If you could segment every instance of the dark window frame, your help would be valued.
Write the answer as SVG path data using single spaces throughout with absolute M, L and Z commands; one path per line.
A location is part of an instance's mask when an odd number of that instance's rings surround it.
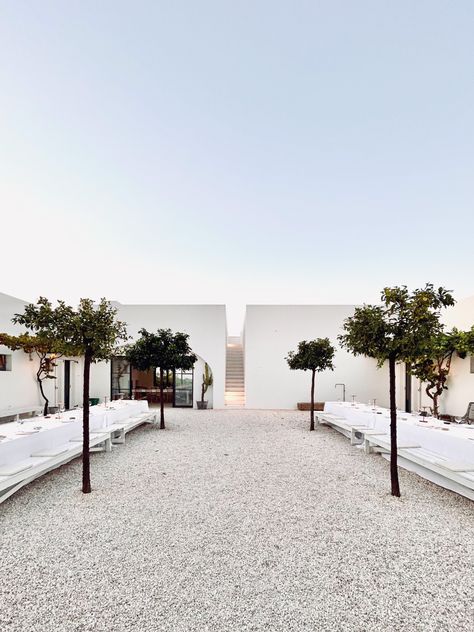
M 12 354 L 1 353 L 0 356 L 0 372 L 8 372 L 12 371 Z
M 194 376 L 195 372 L 194 367 L 188 372 L 192 374 L 191 403 L 188 405 L 176 405 L 176 369 L 172 370 L 172 408 L 193 408 L 194 404 Z M 115 356 L 110 359 L 110 399 L 113 399 L 114 392 L 113 381 L 114 377 L 113 368 L 113 359 L 123 359 L 125 356 Z M 133 390 L 132 377 L 132 370 L 133 368 L 131 363 L 129 363 L 129 390 L 128 395 L 131 399 Z M 159 385 L 156 373 L 156 367 L 154 370 L 154 384 L 157 388 Z

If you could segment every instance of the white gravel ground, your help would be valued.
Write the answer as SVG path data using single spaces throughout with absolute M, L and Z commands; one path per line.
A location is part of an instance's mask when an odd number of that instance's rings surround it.
M 334 431 L 323 427 L 309 434 L 307 413 L 237 411 L 167 411 L 168 430 L 145 427 L 129 435 L 125 446 L 92 457 L 93 493 L 87 496 L 80 494 L 80 462 L 74 462 L 34 482 L 0 506 L 0 630 L 4 632 L 108 631 L 222 632 L 315 630 L 328 631 L 461 631 L 474 629 L 474 503 L 401 470 L 402 499 L 389 497 L 388 463 L 377 455 L 367 456 Z

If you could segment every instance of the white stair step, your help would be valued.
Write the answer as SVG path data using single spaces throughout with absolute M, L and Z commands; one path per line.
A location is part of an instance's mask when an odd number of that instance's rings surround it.
M 227 342 L 227 347 L 225 383 L 225 403 L 226 407 L 237 408 L 244 408 L 245 404 L 245 370 L 243 346 L 240 337 L 228 337 Z

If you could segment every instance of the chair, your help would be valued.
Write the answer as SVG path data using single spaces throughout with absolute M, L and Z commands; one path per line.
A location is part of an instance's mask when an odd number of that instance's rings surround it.
M 474 422 L 474 402 L 470 402 L 467 409 L 466 413 L 462 418 L 460 422 L 460 423 L 464 423 L 473 424 Z

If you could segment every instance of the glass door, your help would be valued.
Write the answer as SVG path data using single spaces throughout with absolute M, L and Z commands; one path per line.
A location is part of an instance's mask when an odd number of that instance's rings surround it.
M 174 399 L 173 403 L 174 407 L 193 407 L 193 382 L 194 370 L 184 371 L 185 370 L 176 369 L 174 373 Z
M 130 398 L 131 394 L 131 367 L 129 362 L 123 357 L 113 357 L 111 360 L 111 394 L 112 400 L 119 399 L 123 397 Z

